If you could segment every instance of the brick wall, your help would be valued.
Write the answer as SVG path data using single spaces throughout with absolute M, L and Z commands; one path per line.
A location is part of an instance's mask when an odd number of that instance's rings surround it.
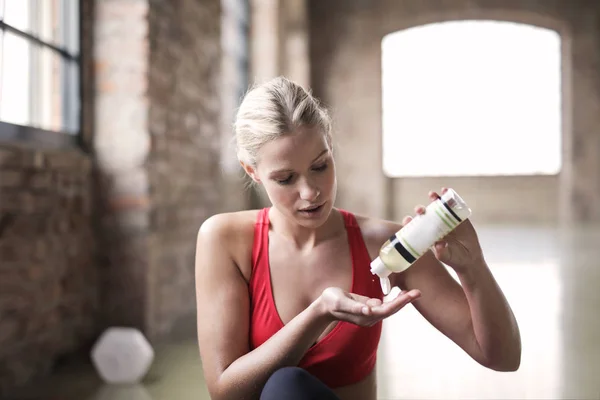
M 220 210 L 221 176 L 220 160 L 221 148 L 221 100 L 219 88 L 221 47 L 220 36 L 220 0 L 205 1 L 187 0 L 175 2 L 168 0 L 155 0 L 150 2 L 149 15 L 149 84 L 150 116 L 149 129 L 152 140 L 152 149 L 148 161 L 151 203 L 151 241 L 150 324 L 153 335 L 161 336 L 186 319 L 195 318 L 194 262 L 196 234 L 204 219 Z
M 61 356 L 86 348 L 97 336 L 99 327 L 98 318 L 100 307 L 96 236 L 94 231 L 95 217 L 93 165 L 90 156 L 79 148 L 59 150 L 44 150 L 39 145 L 18 146 L 8 143 L 0 143 L 0 399 L 5 394 L 46 374 Z M 82 109 L 83 116 L 82 143 L 87 143 L 92 133 L 93 99 L 90 95 L 93 83 L 91 55 L 86 50 L 82 54 L 82 84 L 85 100 Z M 92 49 L 91 23 L 93 18 L 93 3 L 87 0 L 82 2 L 82 49 Z
M 517 1 L 471 0 L 438 1 L 432 0 L 384 0 L 372 2 L 357 0 L 311 0 L 309 8 L 311 40 L 311 82 L 315 93 L 332 108 L 338 145 L 339 205 L 356 211 L 377 216 L 400 219 L 405 214 L 412 214 L 413 206 L 426 201 L 426 191 L 450 184 L 463 194 L 476 211 L 473 219 L 489 222 L 519 221 L 553 223 L 559 221 L 600 221 L 600 151 L 599 138 L 600 114 L 596 111 L 600 105 L 598 65 L 599 48 L 598 5 L 586 0 L 568 2 L 556 0 Z M 426 23 L 472 18 L 506 20 L 539 25 L 560 31 L 564 40 L 564 77 L 565 83 L 564 148 L 563 153 L 564 169 L 559 176 L 458 178 L 386 179 L 381 168 L 381 40 L 386 34 Z M 517 202 L 519 207 L 507 207 Z
M 79 149 L 50 152 L 0 145 L 0 397 L 48 373 L 58 358 L 79 350 L 86 352 L 103 329 L 110 325 L 136 326 L 153 339 L 169 336 L 181 324 L 189 328 L 195 324 L 194 258 L 196 232 L 205 218 L 224 209 L 221 200 L 223 177 L 220 162 L 222 147 L 220 72 L 221 64 L 220 1 L 133 0 L 126 2 L 86 1 L 82 3 L 84 19 L 82 25 L 83 90 L 83 144 L 92 149 L 93 159 Z M 239 195 L 241 191 L 230 186 L 229 192 Z
M 50 369 L 57 356 L 77 349 L 88 342 L 96 333 L 96 322 L 98 306 L 98 278 L 94 255 L 95 242 L 92 228 L 91 167 L 89 158 L 75 150 L 62 152 L 45 152 L 0 146 L 0 396 L 12 387 L 20 385 Z

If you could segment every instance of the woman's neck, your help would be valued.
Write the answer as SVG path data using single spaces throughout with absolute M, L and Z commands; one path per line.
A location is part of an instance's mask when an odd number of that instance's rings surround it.
M 316 228 L 308 228 L 301 225 L 280 213 L 274 206 L 269 210 L 269 219 L 273 232 L 283 237 L 294 244 L 298 250 L 311 250 L 321 243 L 330 239 L 340 234 L 345 228 L 342 215 L 336 209 L 332 209 L 326 221 L 320 226 Z

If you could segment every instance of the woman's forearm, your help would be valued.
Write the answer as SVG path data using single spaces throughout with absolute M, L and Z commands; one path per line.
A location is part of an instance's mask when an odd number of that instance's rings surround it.
M 480 348 L 485 357 L 487 366 L 492 369 L 503 371 L 513 371 L 519 368 L 521 357 L 521 344 L 519 328 L 516 319 L 503 293 L 498 285 L 485 261 L 481 261 L 464 272 L 458 274 L 463 287 L 470 307 L 474 333 Z
M 219 378 L 215 400 L 236 399 L 254 399 L 259 397 L 262 388 L 272 373 L 280 368 L 288 366 L 296 366 L 308 350 L 333 320 L 325 311 L 320 298 L 319 298 L 260 346 L 243 356 L 239 358 L 226 368 Z

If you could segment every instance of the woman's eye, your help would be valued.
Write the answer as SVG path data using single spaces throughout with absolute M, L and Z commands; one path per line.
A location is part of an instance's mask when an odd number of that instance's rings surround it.
M 286 185 L 291 184 L 294 178 L 294 174 L 291 175 L 284 179 L 274 179 L 274 181 L 280 185 Z M 326 161 L 325 163 L 312 167 L 313 172 L 314 171 L 319 172 L 325 171 L 328 167 L 328 163 Z
M 326 163 L 323 164 L 318 166 L 315 166 L 313 169 L 313 170 L 318 171 L 323 171 L 327 169 L 328 164 Z
M 292 178 L 291 174 L 288 178 L 284 179 L 276 179 L 276 182 L 281 185 L 285 185 L 290 183 L 292 179 Z

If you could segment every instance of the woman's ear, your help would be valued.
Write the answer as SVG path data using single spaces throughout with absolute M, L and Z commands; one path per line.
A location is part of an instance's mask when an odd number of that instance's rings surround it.
M 258 183 L 260 182 L 260 180 L 257 175 L 256 172 L 255 168 L 241 161 L 240 162 L 240 163 L 245 172 L 249 175 L 252 180 Z

